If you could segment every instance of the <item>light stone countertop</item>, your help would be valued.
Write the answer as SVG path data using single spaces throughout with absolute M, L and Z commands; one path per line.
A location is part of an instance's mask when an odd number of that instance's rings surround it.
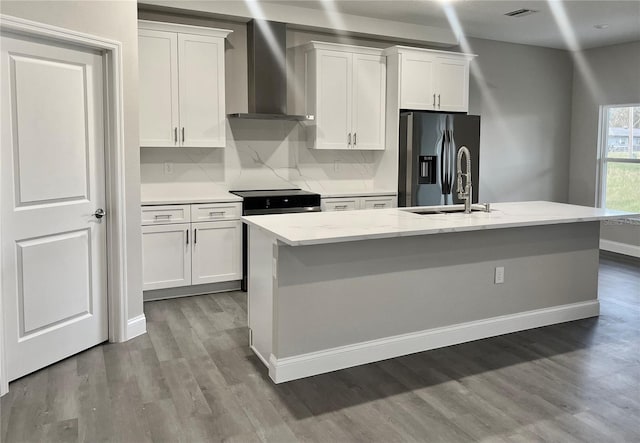
M 384 238 L 422 235 L 541 225 L 621 219 L 636 215 L 627 212 L 541 201 L 524 202 L 496 203 L 491 205 L 491 213 L 486 212 L 421 215 L 408 212 L 413 208 L 402 208 L 294 214 L 262 215 L 242 217 L 243 221 L 271 234 L 277 239 L 288 245 L 295 246 L 321 244 Z
M 141 185 L 141 205 L 148 205 L 189 204 L 194 203 L 213 203 L 242 202 L 242 198 L 229 192 L 220 186 L 210 183 L 191 183 L 178 182 L 174 183 L 145 183 Z

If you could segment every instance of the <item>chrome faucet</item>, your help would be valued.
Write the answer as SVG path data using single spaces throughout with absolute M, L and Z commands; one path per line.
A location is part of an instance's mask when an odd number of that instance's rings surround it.
M 465 146 L 461 146 L 457 154 L 457 195 L 459 199 L 463 199 L 465 202 L 465 214 L 471 214 L 472 190 L 471 167 L 471 159 L 469 149 Z M 464 174 L 462 171 L 462 157 L 466 156 L 466 169 Z M 464 190 L 463 187 L 463 175 L 464 177 Z

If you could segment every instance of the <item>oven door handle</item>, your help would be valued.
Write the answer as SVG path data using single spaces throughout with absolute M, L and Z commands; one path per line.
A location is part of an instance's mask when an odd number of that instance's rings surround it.
M 305 207 L 289 208 L 265 209 L 254 209 L 244 210 L 243 213 L 244 216 L 258 215 L 281 214 L 301 213 L 314 212 L 320 212 L 321 210 L 320 206 L 309 206 Z

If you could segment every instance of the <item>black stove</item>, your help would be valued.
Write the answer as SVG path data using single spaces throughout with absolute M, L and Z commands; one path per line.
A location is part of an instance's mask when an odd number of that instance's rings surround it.
M 276 190 L 253 190 L 231 191 L 230 192 L 243 198 L 242 209 L 242 215 L 258 215 L 315 212 L 321 211 L 321 198 L 319 194 L 299 189 L 278 189 Z M 247 226 L 243 223 L 243 270 L 242 289 L 247 291 L 247 265 L 248 261 L 247 248 Z
M 320 195 L 315 193 L 298 189 L 280 189 L 276 190 L 260 190 L 230 191 L 243 198 L 243 215 L 255 215 L 304 212 L 316 212 L 320 211 Z

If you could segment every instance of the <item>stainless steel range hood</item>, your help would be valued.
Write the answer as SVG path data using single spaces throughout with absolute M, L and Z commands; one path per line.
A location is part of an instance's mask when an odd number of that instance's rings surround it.
M 251 20 L 247 25 L 248 82 L 248 113 L 237 113 L 229 114 L 229 118 L 281 120 L 292 120 L 297 121 L 312 120 L 313 116 L 287 114 L 287 85 L 286 62 L 286 24 L 282 23 L 263 20 Z

